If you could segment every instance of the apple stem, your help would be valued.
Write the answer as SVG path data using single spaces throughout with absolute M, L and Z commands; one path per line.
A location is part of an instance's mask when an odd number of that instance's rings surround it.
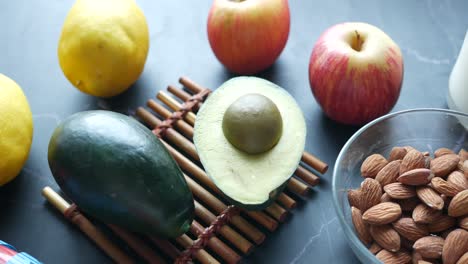
M 354 44 L 352 47 L 352 48 L 357 51 L 361 51 L 363 42 L 364 42 L 357 30 L 355 30 L 356 37 L 356 41 L 352 44 Z

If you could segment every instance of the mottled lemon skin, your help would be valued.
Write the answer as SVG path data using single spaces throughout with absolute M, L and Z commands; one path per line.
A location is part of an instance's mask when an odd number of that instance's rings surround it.
M 99 97 L 111 97 L 119 94 L 128 89 L 139 77 L 144 69 L 149 47 L 149 37 L 148 28 L 145 16 L 134 0 L 77 0 L 69 12 L 63 26 L 58 47 L 58 54 L 59 62 L 63 72 L 69 81 L 82 92 Z
M 0 74 L 0 186 L 4 185 L 12 180 L 19 174 L 25 163 L 28 157 L 33 137 L 33 123 L 32 114 L 26 97 L 18 84 L 4 75 Z

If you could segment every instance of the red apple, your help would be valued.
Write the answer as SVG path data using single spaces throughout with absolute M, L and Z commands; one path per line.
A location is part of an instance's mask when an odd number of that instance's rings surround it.
M 344 23 L 333 26 L 324 32 L 314 46 L 309 65 L 309 80 L 313 94 L 326 115 L 338 122 L 346 124 L 361 125 L 387 113 L 392 109 L 399 97 L 403 75 L 403 61 L 400 48 L 390 37 L 377 27 L 364 23 Z
M 214 0 L 209 15 L 207 25 L 208 36 L 210 45 L 214 53 L 220 62 L 231 71 L 240 74 L 255 74 L 267 68 L 273 64 L 284 48 L 288 38 L 290 25 L 290 16 L 288 2 L 287 0 Z

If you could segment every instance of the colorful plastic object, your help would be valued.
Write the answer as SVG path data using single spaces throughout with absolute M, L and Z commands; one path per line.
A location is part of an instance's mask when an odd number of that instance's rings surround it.
M 28 254 L 24 252 L 17 252 L 17 250 L 12 246 L 5 242 L 0 240 L 0 264 L 43 264 L 36 259 Z

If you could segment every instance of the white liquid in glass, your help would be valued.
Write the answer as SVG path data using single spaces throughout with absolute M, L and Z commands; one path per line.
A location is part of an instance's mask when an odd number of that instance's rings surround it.
M 454 66 L 449 79 L 449 89 L 447 101 L 449 108 L 453 110 L 459 111 L 464 113 L 468 113 L 468 30 L 463 43 L 457 60 Z M 465 122 L 463 125 L 468 129 L 468 123 Z

